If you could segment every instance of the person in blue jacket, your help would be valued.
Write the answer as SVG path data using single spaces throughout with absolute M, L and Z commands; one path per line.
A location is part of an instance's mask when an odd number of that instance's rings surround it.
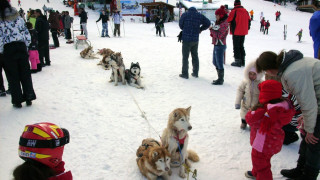
M 189 78 L 188 69 L 188 58 L 191 51 L 193 70 L 192 76 L 197 78 L 198 77 L 199 65 L 198 50 L 199 38 L 199 34 L 203 31 L 209 28 L 210 24 L 210 20 L 203 15 L 198 12 L 195 7 L 191 7 L 188 11 L 183 14 L 182 15 L 179 21 L 179 26 L 182 31 L 182 57 L 183 55 L 182 62 L 182 74 L 178 75 L 182 78 L 188 79 Z
M 320 27 L 320 11 L 315 11 L 313 15 L 310 20 L 309 28 L 310 32 L 310 37 L 311 35 L 314 42 L 314 58 L 316 58 L 320 59 Z

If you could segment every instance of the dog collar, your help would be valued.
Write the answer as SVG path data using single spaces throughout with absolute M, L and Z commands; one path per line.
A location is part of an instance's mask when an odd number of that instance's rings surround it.
M 179 140 L 179 136 L 176 137 L 175 135 L 174 138 L 178 141 L 180 145 L 184 144 L 185 140 L 187 136 L 187 134 L 184 138 L 180 139 Z

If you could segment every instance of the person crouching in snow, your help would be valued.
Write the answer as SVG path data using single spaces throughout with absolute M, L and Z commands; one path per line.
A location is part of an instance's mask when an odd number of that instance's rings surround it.
M 33 29 L 33 27 L 32 23 L 28 22 L 26 24 L 28 29 L 31 36 L 31 42 L 28 48 L 29 58 L 29 59 L 31 66 L 31 73 L 35 73 L 38 72 L 37 67 L 40 62 L 39 58 L 38 47 L 38 36 L 36 30 Z
M 286 99 L 282 98 L 282 84 L 275 80 L 267 80 L 259 84 L 260 95 L 259 96 L 259 102 L 252 110 L 247 113 L 246 118 L 247 123 L 251 126 L 250 141 L 252 148 L 251 156 L 252 160 L 252 171 L 247 171 L 245 174 L 246 177 L 251 178 L 255 178 L 258 180 L 273 180 L 271 169 L 271 159 L 273 155 L 277 154 L 281 150 L 284 138 L 284 133 L 282 127 L 290 122 L 292 118 L 295 113 L 294 109 L 290 102 Z
M 241 124 L 240 128 L 244 130 L 247 126 L 246 122 L 245 117 L 248 111 L 255 106 L 258 102 L 259 95 L 260 91 L 259 92 L 258 86 L 262 81 L 263 73 L 257 73 L 255 66 L 255 62 L 252 62 L 245 68 L 244 73 L 244 79 L 241 83 L 238 88 L 237 95 L 235 103 L 235 109 L 239 109 L 241 108 L 240 112 L 241 120 Z
M 62 161 L 62 157 L 64 149 L 64 145 L 69 143 L 70 138 L 68 130 L 61 128 L 56 125 L 51 123 L 43 122 L 44 123 L 39 123 L 25 126 L 24 130 L 20 138 L 19 145 L 19 157 L 25 161 L 22 165 L 17 166 L 13 172 L 14 180 L 72 180 L 72 175 L 71 171 L 65 172 L 64 165 L 64 161 Z
M 212 84 L 215 85 L 222 85 L 224 81 L 224 66 L 223 68 L 224 60 L 224 55 L 226 48 L 226 39 L 229 31 L 227 19 L 228 17 L 226 10 L 224 6 L 222 6 L 217 10 L 215 11 L 216 19 L 217 19 L 214 27 L 209 28 L 210 30 L 210 35 L 212 38 L 212 44 L 214 45 L 213 56 L 213 63 L 216 68 L 218 76 L 218 79 L 213 81 Z

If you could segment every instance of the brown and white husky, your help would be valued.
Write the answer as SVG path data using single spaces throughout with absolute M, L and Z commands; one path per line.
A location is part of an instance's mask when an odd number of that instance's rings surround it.
M 190 163 L 187 161 L 188 159 L 194 162 L 199 162 L 199 157 L 194 151 L 188 150 L 187 152 L 188 142 L 189 138 L 188 131 L 192 129 L 190 122 L 190 113 L 191 107 L 187 108 L 178 108 L 171 112 L 169 116 L 167 127 L 163 132 L 161 139 L 163 146 L 167 146 L 168 150 L 171 155 L 171 167 L 180 167 L 179 172 L 179 177 L 185 178 L 186 176 L 185 171 L 185 167 L 181 164 L 185 164 L 184 163 L 190 167 Z
M 149 180 L 156 180 L 158 176 L 159 178 L 160 176 L 165 180 L 169 180 L 170 163 L 171 161 L 170 155 L 166 147 L 164 147 L 160 146 L 160 143 L 155 140 L 151 138 L 149 138 L 142 141 L 142 145 L 138 148 L 137 153 L 137 164 L 139 168 L 141 173 Z

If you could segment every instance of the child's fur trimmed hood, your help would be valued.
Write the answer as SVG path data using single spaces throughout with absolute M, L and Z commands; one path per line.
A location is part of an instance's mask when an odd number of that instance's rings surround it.
M 256 63 L 257 62 L 253 61 L 248 64 L 246 66 L 244 70 L 244 79 L 248 81 L 250 81 L 249 77 L 249 73 L 250 69 L 254 67 L 255 69 L 256 67 Z M 263 78 L 264 74 L 264 72 L 260 72 L 262 73 L 257 73 L 257 77 L 255 81 L 259 81 Z

